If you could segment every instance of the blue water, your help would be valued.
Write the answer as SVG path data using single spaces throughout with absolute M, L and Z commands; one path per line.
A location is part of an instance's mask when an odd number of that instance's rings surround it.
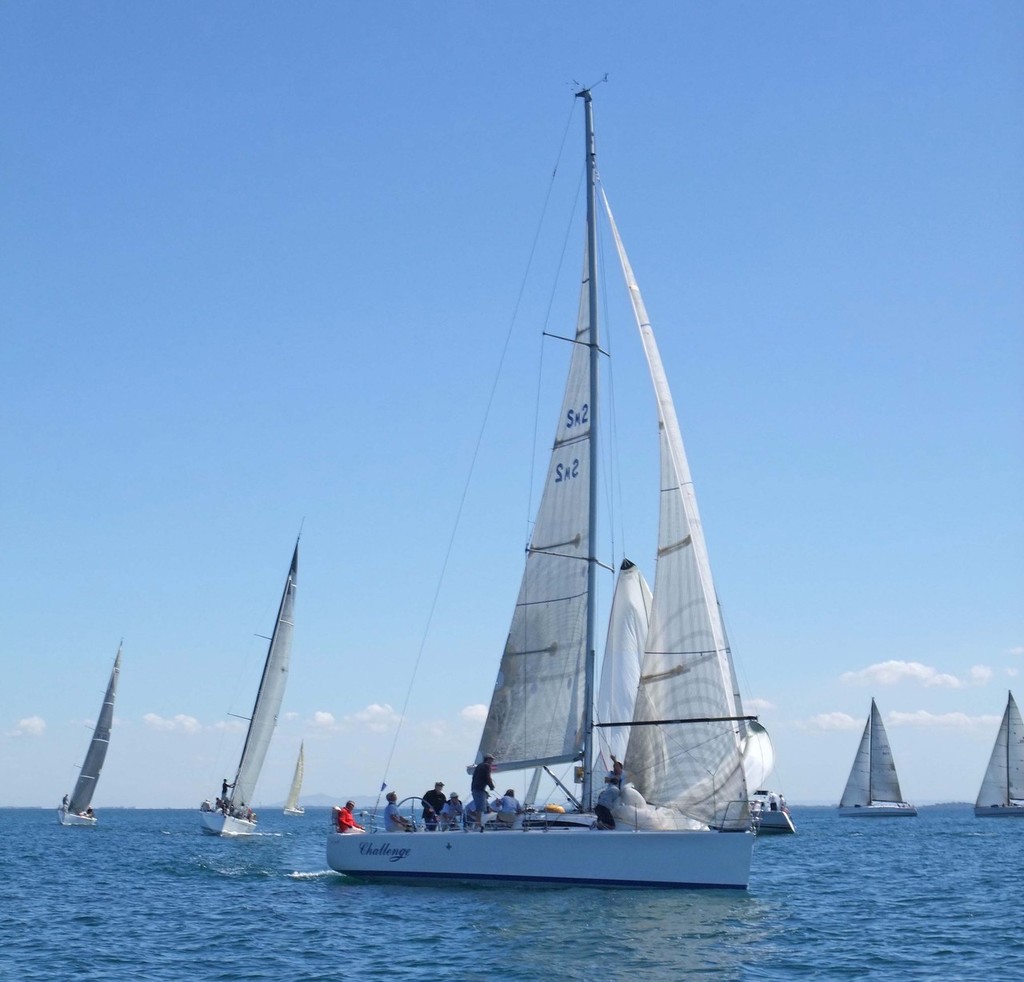
M 96 829 L 60 828 L 52 810 L 0 809 L 0 978 L 35 980 L 59 975 L 80 980 L 124 979 L 207 980 L 486 977 L 508 982 L 520 979 L 597 979 L 932 978 L 953 979 L 1024 978 L 1024 820 L 976 820 L 967 806 L 924 808 L 917 819 L 839 819 L 832 808 L 794 808 L 798 835 L 758 840 L 749 892 L 667 892 L 494 886 L 404 886 L 355 883 L 327 870 L 323 851 L 328 811 L 311 809 L 302 819 L 264 812 L 262 836 L 234 841 L 200 835 L 194 811 L 104 810 Z

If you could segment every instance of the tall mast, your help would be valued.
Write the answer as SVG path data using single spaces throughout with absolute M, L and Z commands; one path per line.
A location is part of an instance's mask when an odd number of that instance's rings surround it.
M 596 200 L 596 157 L 593 122 L 592 93 L 588 88 L 577 93 L 585 102 L 585 145 L 587 176 L 587 265 L 590 362 L 590 443 L 588 557 L 587 586 L 588 599 L 587 610 L 585 664 L 583 774 L 582 805 L 585 812 L 592 809 L 593 716 L 596 656 L 595 652 L 596 590 L 597 495 L 598 487 L 597 477 L 598 397 L 599 357 L 597 269 Z

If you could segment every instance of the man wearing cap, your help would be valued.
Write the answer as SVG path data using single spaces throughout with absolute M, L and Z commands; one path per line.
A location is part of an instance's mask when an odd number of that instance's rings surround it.
M 481 762 L 474 769 L 471 781 L 471 785 L 473 810 L 476 815 L 476 822 L 482 832 L 483 828 L 483 817 L 488 809 L 487 798 L 487 790 L 494 790 L 495 786 L 492 776 L 492 768 L 495 757 L 491 754 L 486 754 Z
M 386 795 L 388 803 L 384 813 L 385 832 L 413 831 L 413 827 L 411 822 L 400 814 L 397 805 L 397 793 L 393 791 Z
M 438 826 L 438 817 L 446 802 L 446 797 L 443 790 L 444 782 L 437 781 L 432 790 L 427 791 L 422 795 L 423 809 L 422 816 L 426 830 L 436 830 Z
M 461 826 L 464 812 L 463 806 L 458 793 L 452 792 L 448 800 L 441 810 L 440 814 L 445 830 L 456 830 Z

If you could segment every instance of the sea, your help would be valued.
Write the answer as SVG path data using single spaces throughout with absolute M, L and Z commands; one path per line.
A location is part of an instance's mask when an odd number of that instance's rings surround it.
M 923 807 L 916 819 L 840 819 L 834 808 L 793 806 L 797 835 L 759 837 L 748 891 L 672 891 L 481 885 L 412 886 L 355 882 L 328 869 L 324 857 L 330 810 L 310 808 L 302 818 L 264 811 L 260 818 L 261 835 L 233 840 L 200 835 L 197 810 L 102 809 L 96 828 L 60 828 L 53 809 L 0 809 L 0 973 L 3 980 L 218 980 L 479 979 L 507 982 L 523 979 L 961 979 L 1024 978 L 1024 820 L 975 819 L 969 805 Z

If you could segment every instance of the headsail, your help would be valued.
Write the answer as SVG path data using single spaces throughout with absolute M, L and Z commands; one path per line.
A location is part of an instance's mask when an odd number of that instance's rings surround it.
M 121 646 L 119 645 L 98 719 L 94 729 L 89 748 L 67 808 L 68 813 L 77 814 L 83 812 L 90 806 L 107 752 L 112 724 L 115 698 L 121 663 Z
M 545 483 L 508 637 L 502 657 L 477 757 L 493 753 L 504 770 L 577 760 L 582 750 L 585 707 L 584 674 L 588 604 L 588 561 L 590 557 L 590 516 L 589 487 L 591 463 L 590 332 L 584 282 L 570 368 Z
M 672 807 L 701 822 L 718 825 L 728 818 L 745 823 L 745 808 L 737 812 L 733 803 L 746 801 L 747 793 L 742 761 L 742 747 L 746 731 L 739 691 L 713 582 L 695 495 L 672 398 L 651 325 L 639 289 L 606 198 L 604 202 L 626 280 L 656 395 L 660 430 L 661 486 L 658 556 L 651 621 L 634 715 L 634 725 L 627 749 L 627 768 L 640 792 L 653 804 Z M 662 721 L 699 719 L 715 721 L 672 723 Z
M 641 666 L 649 625 L 652 597 L 651 591 L 639 568 L 626 558 L 621 565 L 612 600 L 596 707 L 596 720 L 606 725 L 617 722 L 628 723 L 632 720 L 637 690 L 640 682 Z M 600 747 L 604 767 L 611 768 L 611 758 L 624 761 L 629 729 L 610 727 L 601 730 Z
M 257 695 L 230 801 L 235 806 L 251 806 L 254 789 L 264 762 L 283 698 L 289 667 L 294 624 L 293 611 L 297 579 L 298 541 L 295 548 L 270 642 L 259 689 Z

